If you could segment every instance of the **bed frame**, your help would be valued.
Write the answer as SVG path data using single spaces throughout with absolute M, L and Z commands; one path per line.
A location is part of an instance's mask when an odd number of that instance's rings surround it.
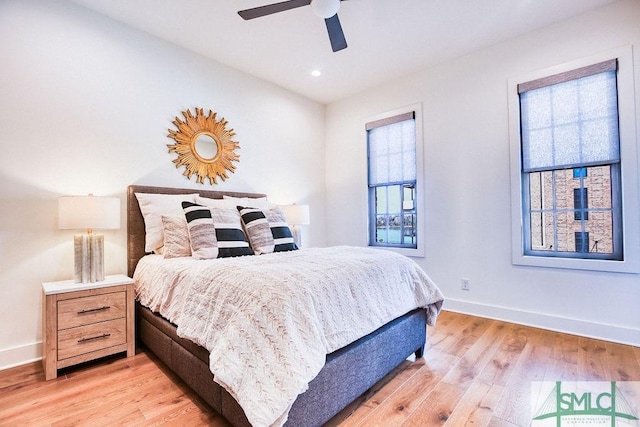
M 424 310 L 414 310 L 392 321 L 366 336 L 328 355 L 325 365 L 316 378 L 310 382 L 308 390 L 299 396 L 292 406 L 286 426 L 321 426 L 356 399 L 413 353 L 419 358 L 423 355 L 426 338 L 426 315 Z M 191 341 L 177 337 L 176 327 L 158 314 L 136 303 L 136 330 L 138 341 L 149 349 L 217 412 L 235 426 L 250 426 L 243 410 L 229 393 L 215 382 L 209 367 L 209 352 Z M 127 188 L 128 274 L 132 277 L 138 261 L 144 254 L 144 221 L 134 193 L 181 194 L 198 192 L 202 197 L 221 198 L 225 195 L 240 197 L 264 197 L 264 194 L 196 190 L 132 185 Z

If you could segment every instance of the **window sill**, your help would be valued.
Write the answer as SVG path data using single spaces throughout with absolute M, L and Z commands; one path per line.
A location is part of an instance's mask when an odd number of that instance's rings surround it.
M 369 248 L 387 250 L 398 253 L 405 256 L 409 257 L 424 258 L 425 254 L 424 248 L 402 248 L 389 246 L 375 245 L 368 245 Z
M 618 261 L 608 260 L 586 259 L 536 256 L 520 255 L 514 255 L 512 261 L 512 265 L 554 268 L 605 272 L 626 273 L 640 273 L 640 263 L 637 261 Z

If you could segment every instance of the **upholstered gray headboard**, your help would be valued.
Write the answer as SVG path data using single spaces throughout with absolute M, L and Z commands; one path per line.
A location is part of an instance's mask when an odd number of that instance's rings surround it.
M 144 221 L 135 193 L 174 194 L 189 194 L 198 193 L 203 197 L 221 199 L 225 195 L 236 197 L 248 197 L 252 198 L 265 197 L 265 194 L 206 190 L 148 186 L 132 185 L 128 187 L 127 196 L 127 265 L 129 277 L 132 277 L 136 266 L 138 262 L 145 254 L 145 230 Z

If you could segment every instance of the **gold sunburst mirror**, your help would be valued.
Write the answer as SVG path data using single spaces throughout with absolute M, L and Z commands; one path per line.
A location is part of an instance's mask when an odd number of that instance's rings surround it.
M 169 137 L 177 142 L 173 144 L 167 144 L 170 153 L 175 153 L 179 156 L 173 161 L 177 168 L 185 166 L 184 175 L 190 179 L 195 174 L 197 183 L 204 183 L 205 178 L 209 179 L 211 185 L 216 184 L 219 177 L 224 181 L 228 178 L 227 171 L 233 173 L 236 167 L 232 162 L 237 162 L 240 156 L 234 152 L 239 148 L 239 143 L 231 139 L 236 135 L 233 129 L 227 129 L 228 122 L 222 118 L 217 121 L 217 114 L 209 109 L 209 114 L 205 116 L 202 108 L 195 108 L 195 116 L 189 109 L 182 112 L 184 120 L 178 117 L 172 122 L 178 130 L 169 129 Z

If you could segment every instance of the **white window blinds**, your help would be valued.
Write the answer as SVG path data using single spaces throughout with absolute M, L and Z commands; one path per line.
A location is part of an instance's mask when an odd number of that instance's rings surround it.
M 517 87 L 520 94 L 522 146 L 522 164 L 524 172 L 567 168 L 619 162 L 620 158 L 616 74 L 616 61 L 613 60 L 569 72 L 521 84 Z
M 369 185 L 373 185 L 404 182 L 416 180 L 416 148 L 415 135 L 416 131 L 414 113 L 413 112 L 382 121 L 368 123 L 366 127 L 368 132 L 369 178 Z

